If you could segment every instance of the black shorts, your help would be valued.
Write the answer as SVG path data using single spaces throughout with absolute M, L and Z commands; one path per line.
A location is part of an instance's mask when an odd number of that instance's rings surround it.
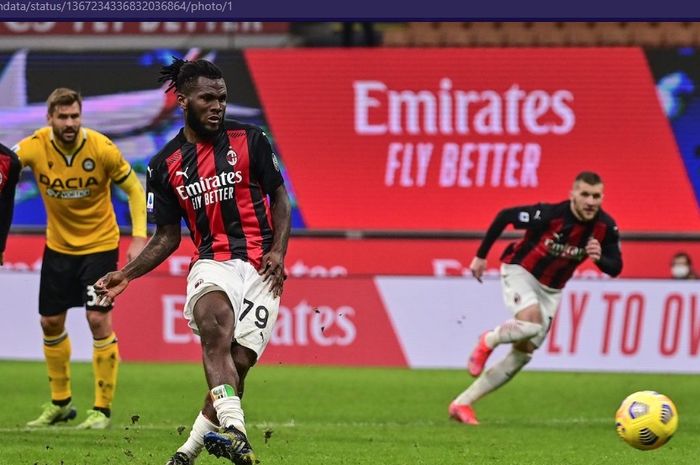
M 97 306 L 97 297 L 92 286 L 96 281 L 107 273 L 117 269 L 118 257 L 118 249 L 83 255 L 72 255 L 60 253 L 46 247 L 44 251 L 41 273 L 39 300 L 39 314 L 46 316 L 61 314 L 70 308 L 84 306 L 89 310 L 101 311 L 105 312 L 111 310 L 112 306 Z

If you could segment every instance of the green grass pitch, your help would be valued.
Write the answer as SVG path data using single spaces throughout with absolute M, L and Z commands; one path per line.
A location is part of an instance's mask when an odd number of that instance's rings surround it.
M 696 464 L 700 453 L 700 408 L 697 401 L 700 390 L 700 377 L 679 375 L 560 373 L 523 372 L 508 385 L 476 405 L 482 425 L 472 428 L 448 420 L 446 411 L 449 401 L 471 381 L 465 371 L 358 368 L 300 367 L 271 365 L 255 367 L 249 375 L 244 400 L 249 436 L 262 465 L 365 465 L 476 464 L 511 465 Z M 22 424 L 40 414 L 40 404 L 49 398 L 44 363 L 0 361 L 0 465 L 100 465 L 105 464 L 162 465 L 183 441 L 206 393 L 201 365 L 122 363 L 111 431 L 77 431 L 66 425 L 29 432 Z M 615 434 L 613 416 L 618 405 L 628 393 L 649 388 L 669 395 L 678 406 L 680 421 L 678 432 L 671 442 L 659 450 L 642 452 L 625 445 Z M 78 423 L 92 403 L 91 365 L 83 363 L 73 364 L 74 401 L 79 410 Z M 203 453 L 196 465 L 226 464 Z

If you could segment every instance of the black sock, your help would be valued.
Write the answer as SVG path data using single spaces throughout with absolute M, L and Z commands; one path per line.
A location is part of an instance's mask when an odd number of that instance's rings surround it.
M 107 408 L 99 407 L 93 407 L 93 410 L 99 411 L 103 413 L 107 418 L 110 418 L 111 416 L 111 409 Z
M 62 400 L 52 400 L 52 404 L 62 407 L 66 406 L 71 403 L 72 398 L 70 396 L 69 398 Z

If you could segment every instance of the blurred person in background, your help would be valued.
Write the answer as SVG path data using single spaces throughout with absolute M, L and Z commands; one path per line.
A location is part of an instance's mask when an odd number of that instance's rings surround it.
M 692 260 L 689 254 L 681 251 L 675 254 L 672 258 L 671 265 L 671 269 L 670 269 L 672 278 L 677 279 L 696 279 L 697 277 L 696 273 L 693 268 Z
M 4 264 L 4 252 L 13 214 L 15 192 L 21 166 L 15 152 L 0 143 L 0 266 Z
M 622 266 L 618 229 L 613 218 L 601 209 L 603 197 L 603 183 L 598 173 L 582 172 L 575 178 L 569 199 L 556 204 L 538 204 L 504 209 L 496 216 L 470 265 L 473 276 L 480 282 L 487 266 L 486 257 L 493 244 L 509 224 L 526 231 L 524 237 L 506 248 L 501 258 L 501 279 L 504 302 L 514 317 L 494 329 L 482 333 L 468 363 L 468 369 L 471 375 L 478 378 L 450 404 L 448 411 L 451 418 L 462 423 L 476 425 L 478 421 L 472 406 L 476 401 L 505 384 L 531 360 L 533 352 L 543 343 L 556 313 L 563 288 L 578 266 L 589 257 L 601 271 L 613 277 L 620 274 Z M 503 343 L 512 343 L 512 349 L 505 357 L 484 372 L 484 367 L 494 348 Z
M 200 336 L 205 374 L 209 390 L 187 440 L 168 461 L 166 465 L 191 465 L 204 448 L 212 455 L 225 458 L 238 465 L 251 465 L 257 461 L 247 436 L 241 400 L 248 371 L 259 359 L 270 339 L 277 316 L 284 279 L 284 263 L 291 223 L 291 206 L 277 159 L 265 134 L 260 128 L 233 121 L 224 122 L 227 94 L 226 84 L 221 70 L 208 60 L 186 61 L 175 59 L 172 64 L 163 68 L 161 81 L 170 82 L 175 89 L 178 103 L 184 114 L 184 128 L 148 163 L 147 208 L 150 222 L 156 225 L 155 234 L 138 257 L 121 270 L 108 274 L 96 283 L 96 288 L 105 301 L 110 301 L 126 289 L 129 282 L 149 272 L 175 251 L 181 241 L 181 219 L 185 220 L 196 248 L 188 277 L 184 315 L 193 331 Z
M 128 195 L 132 227 L 132 240 L 127 253 L 127 261 L 136 256 L 146 243 L 146 215 L 144 190 L 136 175 L 113 142 L 99 132 L 81 126 L 82 98 L 75 90 L 57 87 L 49 96 L 47 102 L 47 127 L 39 129 L 13 147 L 22 165 L 31 169 L 36 179 L 47 213 L 46 241 L 41 270 L 39 301 L 40 320 L 43 333 L 43 348 L 48 370 L 51 401 L 45 404 L 39 417 L 27 423 L 27 427 L 43 427 L 74 419 L 77 415 L 72 399 L 70 367 L 71 343 L 65 325 L 68 308 L 84 306 L 93 341 L 94 403 L 85 420 L 78 425 L 78 429 L 104 429 L 110 426 L 111 408 L 116 386 L 119 361 L 118 339 L 112 328 L 111 304 L 100 304 L 92 284 L 106 273 L 117 269 L 119 237 L 119 230 L 111 201 L 111 187 L 114 183 Z

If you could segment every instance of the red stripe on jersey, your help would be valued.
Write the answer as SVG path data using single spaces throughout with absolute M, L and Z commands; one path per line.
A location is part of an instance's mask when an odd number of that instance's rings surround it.
M 248 148 L 248 139 L 244 131 L 227 131 L 230 147 L 237 153 L 238 157 L 236 164 L 236 168 L 247 174 L 239 185 L 235 190 L 235 196 L 242 229 L 246 240 L 246 245 L 248 260 L 255 268 L 259 268 L 262 262 L 263 250 L 263 239 L 257 216 L 254 207 L 252 196 L 250 191 L 251 185 L 250 186 L 252 176 L 250 162 L 250 156 Z
M 1 193 L 9 178 L 10 166 L 11 160 L 9 156 L 5 156 L 0 153 L 0 193 Z
M 602 245 L 606 236 L 608 227 L 605 222 L 601 221 L 597 221 L 594 227 L 593 231 L 592 236 L 599 241 Z
M 178 149 L 166 159 L 166 164 L 168 171 L 168 178 L 174 192 L 177 192 L 177 186 L 184 186 L 185 179 L 181 176 L 176 176 L 176 172 L 182 172 L 182 153 L 180 149 Z M 178 194 L 178 200 L 183 211 L 186 212 L 188 223 L 193 234 L 193 240 L 195 247 L 195 252 L 193 262 L 198 258 L 198 250 L 201 243 L 201 235 L 196 227 L 195 212 L 189 199 L 182 199 Z
M 209 227 L 212 238 L 212 251 L 214 255 L 214 259 L 231 259 L 231 251 L 229 244 L 227 230 L 221 211 L 221 202 L 208 202 L 204 201 L 204 207 L 209 223 Z M 197 169 L 200 180 L 217 176 L 217 172 L 215 160 L 214 145 L 210 143 L 196 144 L 197 164 Z
M 520 265 L 530 272 L 532 273 L 539 260 L 549 255 L 544 244 L 545 240 L 553 238 L 554 233 L 561 229 L 564 223 L 564 218 L 555 218 L 550 223 L 546 231 L 539 239 L 536 245 L 521 261 Z

